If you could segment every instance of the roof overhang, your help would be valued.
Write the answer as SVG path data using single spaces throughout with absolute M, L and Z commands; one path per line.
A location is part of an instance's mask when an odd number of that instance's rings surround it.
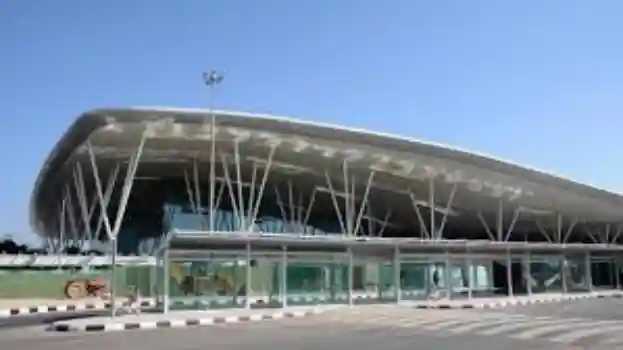
M 342 165 L 346 162 L 350 171 L 356 173 L 363 185 L 371 170 L 381 175 L 386 181 L 375 181 L 378 187 L 384 186 L 408 196 L 408 188 L 418 193 L 427 193 L 429 180 L 434 178 L 437 196 L 444 201 L 449 196 L 450 188 L 457 185 L 465 196 L 461 205 L 469 210 L 491 210 L 501 198 L 515 208 L 522 207 L 532 214 L 561 212 L 569 217 L 578 217 L 583 220 L 602 222 L 623 222 L 623 196 L 554 175 L 490 157 L 428 142 L 336 126 L 304 122 L 286 118 L 236 112 L 159 108 L 132 108 L 127 109 L 101 109 L 88 112 L 78 118 L 58 143 L 46 161 L 37 179 L 31 200 L 31 223 L 37 232 L 42 232 L 38 205 L 47 187 L 56 186 L 58 180 L 71 171 L 68 166 L 86 155 L 85 143 L 88 139 L 99 159 L 110 164 L 127 160 L 143 134 L 147 130 L 147 145 L 142 156 L 143 172 L 145 176 L 157 176 L 164 173 L 162 164 L 201 162 L 209 161 L 209 145 L 213 132 L 211 123 L 213 116 L 217 124 L 214 133 L 220 146 L 230 156 L 216 160 L 226 162 L 234 157 L 234 143 L 246 161 L 256 163 L 266 162 L 271 149 L 279 149 L 271 165 L 284 174 L 308 174 L 323 177 L 318 168 L 330 169 L 334 173 L 342 173 Z M 227 151 L 223 141 L 230 141 Z

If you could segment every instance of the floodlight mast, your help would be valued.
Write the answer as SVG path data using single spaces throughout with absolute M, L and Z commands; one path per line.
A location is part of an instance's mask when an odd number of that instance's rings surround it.
M 216 86 L 223 81 L 223 75 L 215 70 L 211 70 L 210 72 L 203 72 L 203 82 L 209 89 L 209 96 L 208 107 L 211 120 L 211 135 L 210 139 L 211 143 L 210 158 L 210 162 L 209 211 L 209 228 L 210 232 L 215 232 L 214 222 L 215 224 L 214 215 L 215 189 L 216 183 L 215 179 L 216 137 L 216 119 L 215 114 L 213 111 L 213 104 Z M 197 203 L 197 207 L 201 207 L 201 203 Z

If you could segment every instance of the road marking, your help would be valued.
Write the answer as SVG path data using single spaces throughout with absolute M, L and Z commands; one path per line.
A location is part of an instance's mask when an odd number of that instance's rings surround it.
M 423 325 L 422 329 L 431 331 L 440 330 L 446 327 L 456 325 L 464 324 L 465 322 L 469 322 L 473 320 L 467 319 L 451 319 L 449 320 L 445 320 L 435 323 L 431 325 Z
M 546 334 L 551 333 L 570 328 L 575 329 L 586 327 L 594 327 L 603 324 L 611 324 L 613 321 L 597 321 L 582 319 L 561 319 L 560 322 L 552 325 L 531 329 L 511 336 L 511 338 L 520 339 L 532 339 Z
M 500 325 L 502 326 L 492 328 L 478 333 L 480 335 L 495 335 L 503 333 L 508 333 L 512 331 L 516 331 L 524 328 L 535 327 L 541 325 L 556 324 L 560 324 L 560 322 L 566 322 L 569 320 L 554 319 L 548 318 L 550 319 L 539 319 L 527 320 L 519 322 L 512 324 Z M 529 332 L 530 330 L 524 331 Z
M 488 327 L 505 324 L 510 321 L 515 321 L 522 322 L 527 319 L 525 317 L 521 317 L 513 316 L 515 317 L 510 317 L 506 319 L 491 319 L 474 322 L 470 324 L 463 325 L 450 330 L 449 331 L 454 334 L 461 334 L 474 331 L 474 330 L 485 327 Z
M 594 323 L 592 328 L 574 331 L 557 336 L 549 339 L 549 340 L 553 342 L 570 343 L 584 338 L 601 334 L 606 333 L 615 332 L 623 330 L 623 324 L 621 324 L 619 320 L 619 324 L 602 327 L 594 327 Z

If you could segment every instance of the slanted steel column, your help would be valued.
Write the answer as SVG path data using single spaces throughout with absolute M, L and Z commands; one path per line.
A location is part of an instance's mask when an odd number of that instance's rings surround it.
M 512 257 L 510 249 L 508 251 L 507 249 L 506 260 L 506 270 L 507 278 L 508 296 L 513 298 L 514 294 L 513 288 L 512 271 Z
M 126 174 L 122 188 L 122 192 L 119 201 L 119 205 L 112 227 L 108 217 L 107 208 L 107 204 L 105 201 L 98 169 L 94 153 L 90 141 L 87 141 L 87 147 L 92 167 L 96 189 L 96 193 L 99 199 L 101 215 L 104 215 L 104 225 L 110 242 L 112 246 L 111 277 L 110 299 L 111 303 L 111 317 L 115 317 L 117 309 L 116 294 L 116 263 L 118 248 L 118 237 L 134 182 L 139 163 L 148 135 L 148 126 L 143 132 L 138 146 L 135 152 L 129 160 Z
M 287 246 L 284 245 L 282 248 L 282 252 L 281 273 L 281 289 L 280 287 L 282 302 L 282 308 L 286 308 L 288 304 L 287 281 L 288 254 Z
M 396 301 L 398 304 L 401 300 L 401 256 L 400 247 L 396 243 L 394 251 L 394 281 L 395 289 Z

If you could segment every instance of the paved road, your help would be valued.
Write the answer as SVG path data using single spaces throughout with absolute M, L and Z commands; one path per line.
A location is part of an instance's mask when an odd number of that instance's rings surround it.
M 4 334 L 0 333 L 0 349 L 25 350 L 69 350 L 87 347 L 91 350 L 187 350 L 219 349 L 238 350 L 265 350 L 279 348 L 309 350 L 335 349 L 352 350 L 451 350 L 455 349 L 472 350 L 491 348 L 498 350 L 559 350 L 579 349 L 602 350 L 623 349 L 623 319 L 615 309 L 622 304 L 620 300 L 596 300 L 577 303 L 556 304 L 495 310 L 420 310 L 387 306 L 370 306 L 337 310 L 306 318 L 194 328 L 93 334 L 88 335 L 47 333 L 40 328 L 15 329 Z M 544 311 L 543 307 L 551 308 Z
M 4 318 L 0 318 L 0 330 L 10 329 L 20 327 L 48 324 L 57 321 L 94 316 L 102 316 L 107 311 L 97 311 L 91 310 L 89 311 L 61 312 L 42 313 L 27 315 L 23 315 Z

